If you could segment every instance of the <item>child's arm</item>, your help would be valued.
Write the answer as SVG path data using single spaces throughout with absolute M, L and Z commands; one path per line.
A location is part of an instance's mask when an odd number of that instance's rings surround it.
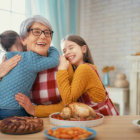
M 39 117 L 47 117 L 51 114 L 55 112 L 59 112 L 63 109 L 64 105 L 62 101 L 56 104 L 44 105 L 40 105 L 34 106 L 30 100 L 27 96 L 21 93 L 19 93 L 15 95 L 16 102 L 17 100 L 18 102 L 26 111 L 28 113 L 34 116 Z
M 54 47 L 50 47 L 48 51 L 48 57 L 42 56 L 39 55 L 33 52 L 30 53 L 32 53 L 31 58 L 31 59 L 30 63 L 34 71 L 38 72 L 41 71 L 48 69 L 50 69 L 56 67 L 59 63 L 59 54 L 58 50 Z
M 12 70 L 18 63 L 21 59 L 21 56 L 20 55 L 16 55 L 14 56 L 8 60 L 7 61 L 5 56 L 3 60 L 3 61 L 0 65 L 0 78 L 1 78 L 8 74 L 8 72 Z
M 100 102 L 105 100 L 106 94 L 105 96 L 105 91 L 100 80 L 97 75 L 96 72 L 91 69 L 91 67 L 86 64 L 81 64 L 76 70 L 73 76 L 72 82 L 70 82 L 68 72 L 67 70 L 60 70 L 58 71 L 56 76 L 57 84 L 61 97 L 65 105 L 70 103 L 72 102 L 76 102 L 83 93 L 86 93 L 90 91 L 90 98 L 95 102 Z

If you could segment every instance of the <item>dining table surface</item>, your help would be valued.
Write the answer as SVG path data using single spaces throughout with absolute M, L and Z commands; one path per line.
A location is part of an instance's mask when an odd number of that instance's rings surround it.
M 140 128 L 136 126 L 132 123 L 134 119 L 135 120 L 136 120 L 140 119 L 140 115 L 126 115 L 122 116 L 105 116 L 102 124 L 90 128 L 94 129 L 97 133 L 97 134 L 94 139 L 95 140 L 140 140 Z M 37 133 L 21 135 L 15 135 L 5 134 L 1 132 L 0 133 L 0 140 L 48 140 L 44 133 L 45 130 L 55 127 L 55 125 L 51 124 L 49 118 L 42 118 L 44 123 L 44 127 L 43 130 Z

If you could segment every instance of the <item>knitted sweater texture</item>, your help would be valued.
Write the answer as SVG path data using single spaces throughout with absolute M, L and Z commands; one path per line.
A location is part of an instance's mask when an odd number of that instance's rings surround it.
M 0 82 L 0 108 L 3 109 L 20 109 L 21 107 L 15 99 L 15 93 L 16 95 L 19 91 L 20 92 L 28 96 L 30 92 L 32 85 L 33 84 L 35 79 L 38 72 L 41 71 L 55 67 L 59 64 L 59 54 L 56 48 L 52 47 L 50 47 L 48 51 L 48 57 L 42 56 L 39 55 L 31 51 L 23 52 L 8 52 L 6 55 L 7 59 L 11 58 L 12 57 L 17 54 L 21 55 L 22 57 L 21 61 L 18 64 L 15 68 L 14 68 L 5 76 L 3 78 Z

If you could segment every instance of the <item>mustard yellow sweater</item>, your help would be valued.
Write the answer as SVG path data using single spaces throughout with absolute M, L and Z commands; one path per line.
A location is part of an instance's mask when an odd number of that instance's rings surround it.
M 77 101 L 77 100 L 83 93 L 87 93 L 94 102 L 100 102 L 104 101 L 106 97 L 105 92 L 105 91 L 101 82 L 95 71 L 89 65 L 85 63 L 86 64 L 80 64 L 75 71 L 73 76 L 72 83 L 69 79 L 69 75 L 67 70 L 60 70 L 58 71 L 56 79 L 57 79 L 57 83 L 60 94 L 64 104 L 69 104 L 69 103 Z M 96 68 L 95 64 L 94 66 L 93 64 L 94 68 Z
M 56 78 L 59 91 L 61 95 L 62 100 L 63 101 L 58 104 L 50 105 L 40 105 L 35 107 L 35 116 L 40 117 L 46 117 L 50 114 L 52 113 L 61 111 L 64 106 L 64 105 L 77 101 L 77 100 L 83 93 L 87 93 L 94 102 L 100 102 L 104 101 L 106 97 L 105 92 L 105 91 L 101 82 L 95 71 L 89 65 L 85 63 L 78 66 L 73 75 L 72 70 L 69 70 L 73 67 L 70 67 L 68 71 L 66 70 L 59 70 L 57 73 Z M 96 68 L 95 64 L 94 66 L 93 64 L 94 68 Z

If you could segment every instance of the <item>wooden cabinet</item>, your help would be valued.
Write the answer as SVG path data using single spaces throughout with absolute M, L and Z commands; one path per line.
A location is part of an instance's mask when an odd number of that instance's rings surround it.
M 1 64 L 4 54 L 5 56 L 5 51 L 2 50 L 1 45 L 0 47 L 0 62 Z

